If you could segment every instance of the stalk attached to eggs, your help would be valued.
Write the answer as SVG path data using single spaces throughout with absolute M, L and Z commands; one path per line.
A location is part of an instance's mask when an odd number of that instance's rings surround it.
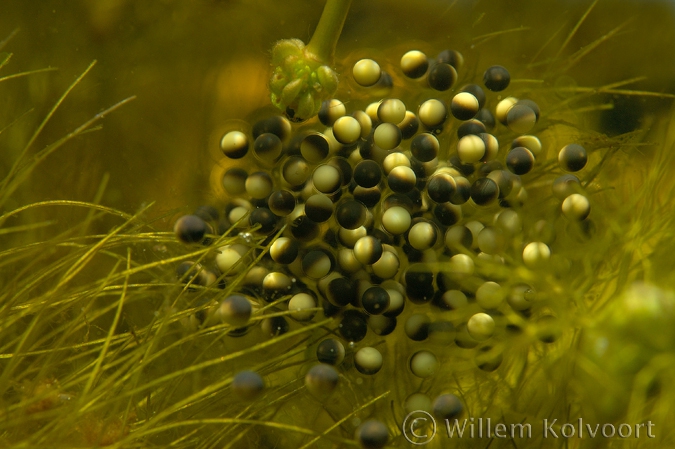
M 309 119 L 317 114 L 323 101 L 331 98 L 338 86 L 338 76 L 332 68 L 335 50 L 343 25 L 351 4 L 351 0 L 328 0 L 314 34 L 307 46 L 300 39 L 288 39 L 277 42 L 272 50 L 272 58 L 273 72 L 270 82 L 271 99 L 273 104 L 287 114 L 292 120 L 299 121 Z

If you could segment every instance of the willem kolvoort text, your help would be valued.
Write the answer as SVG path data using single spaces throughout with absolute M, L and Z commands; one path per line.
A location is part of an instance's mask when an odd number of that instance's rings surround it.
M 644 438 L 655 438 L 653 431 L 654 424 L 650 421 L 634 424 L 623 423 L 615 424 L 610 423 L 600 424 L 584 423 L 582 417 L 574 422 L 559 423 L 557 419 L 543 419 L 542 424 L 542 434 L 544 438 Z M 519 423 L 509 424 L 492 422 L 491 418 L 471 418 L 461 420 L 445 420 L 446 431 L 449 438 L 532 438 L 532 423 Z

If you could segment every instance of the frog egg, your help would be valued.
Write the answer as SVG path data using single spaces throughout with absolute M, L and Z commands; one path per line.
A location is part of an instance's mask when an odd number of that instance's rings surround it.
M 361 126 L 359 122 L 356 118 L 349 116 L 345 116 L 337 119 L 333 125 L 333 133 L 336 140 L 343 145 L 350 145 L 361 139 Z
M 348 230 L 353 230 L 360 227 L 365 223 L 367 216 L 367 209 L 363 204 L 355 200 L 346 200 L 337 206 L 335 214 L 336 219 L 339 225 Z
M 410 147 L 411 154 L 420 162 L 427 162 L 431 161 L 437 157 L 439 152 L 440 146 L 438 139 L 433 134 L 427 133 L 418 134 L 411 142 Z
M 382 167 L 385 174 L 389 174 L 393 168 L 401 166 L 407 167 L 411 167 L 410 159 L 404 154 L 400 152 L 393 152 L 385 157 L 382 163 Z
M 412 355 L 409 361 L 409 368 L 413 375 L 420 378 L 427 378 L 433 376 L 437 371 L 440 366 L 440 364 L 436 356 L 430 351 L 423 350 L 417 352 Z
M 532 129 L 537 122 L 537 115 L 533 109 L 520 101 L 508 110 L 506 118 L 506 123 L 509 129 L 517 133 L 527 133 Z
M 462 225 L 455 225 L 457 226 L 452 226 L 447 229 L 444 237 L 445 245 L 450 251 L 454 253 L 467 250 L 472 247 L 473 239 L 473 235 L 469 229 Z
M 326 251 L 318 249 L 320 250 L 312 250 L 305 254 L 302 260 L 302 267 L 303 271 L 309 278 L 317 280 L 326 276 L 333 270 L 335 263 L 333 256 Z
M 219 252 L 216 256 L 216 264 L 221 273 L 230 275 L 235 274 L 247 267 L 247 260 L 242 260 L 249 250 L 248 246 L 241 244 L 234 244 L 225 246 L 219 248 Z
M 416 263 L 411 265 L 410 265 L 403 276 L 405 283 L 405 290 L 409 300 L 417 304 L 423 304 L 431 301 L 434 295 L 434 282 L 435 274 L 425 263 Z
M 301 187 L 307 180 L 311 173 L 311 169 L 307 161 L 300 157 L 292 156 L 285 161 L 282 167 L 282 176 L 285 182 L 289 184 L 292 187 Z
M 289 300 L 288 307 L 291 317 L 298 321 L 309 321 L 316 315 L 316 310 L 311 310 L 317 308 L 317 303 L 315 298 L 310 293 L 298 293 Z
M 573 221 L 581 221 L 587 218 L 590 213 L 590 202 L 585 196 L 577 193 L 573 193 L 565 198 L 562 204 L 562 212 L 567 218 Z
M 541 154 L 542 150 L 542 146 L 541 142 L 537 136 L 531 135 L 524 135 L 516 137 L 511 144 L 511 148 L 522 147 L 526 148 L 531 151 L 535 158 Z
M 372 160 L 364 160 L 359 162 L 354 169 L 353 176 L 355 182 L 360 186 L 366 188 L 370 188 L 376 186 L 381 181 L 382 171 L 379 164 Z
M 194 215 L 199 216 L 203 221 L 211 222 L 218 221 L 220 217 L 219 211 L 215 207 L 208 205 L 202 205 L 195 210 Z
M 353 229 L 339 228 L 338 233 L 338 239 L 341 244 L 349 248 L 353 248 L 356 242 L 361 238 L 367 236 L 367 229 L 363 226 Z
M 333 203 L 327 195 L 321 194 L 315 194 L 306 199 L 305 205 L 305 215 L 311 220 L 317 223 L 322 223 L 328 220 L 332 217 L 334 209 Z
M 450 420 L 457 419 L 463 412 L 463 405 L 459 398 L 453 394 L 443 394 L 434 399 L 432 406 L 432 413 L 438 420 Z
M 262 287 L 265 299 L 269 302 L 277 299 L 282 296 L 288 294 L 293 286 L 293 282 L 289 276 L 282 272 L 271 272 L 266 274 L 262 281 Z
M 465 254 L 456 254 L 449 259 L 445 268 L 444 267 L 444 271 L 449 273 L 453 279 L 463 279 L 473 275 L 475 268 L 473 259 L 469 256 Z
M 541 268 L 550 259 L 551 253 L 550 249 L 545 243 L 539 242 L 531 242 L 524 247 L 522 255 L 524 264 L 529 268 L 534 269 Z
M 256 399 L 263 391 L 265 387 L 263 379 L 258 373 L 251 371 L 241 371 L 234 376 L 231 386 L 233 393 L 239 398 L 243 400 L 250 401 Z
M 400 99 L 384 99 L 378 107 L 377 114 L 380 121 L 384 123 L 388 123 L 396 125 L 402 122 L 406 114 L 406 106 Z
M 504 249 L 506 242 L 503 232 L 500 228 L 489 226 L 487 226 L 480 231 L 477 238 L 478 248 L 483 252 L 492 255 L 501 253 Z
M 336 307 L 343 307 L 354 301 L 354 288 L 350 279 L 336 272 L 334 272 L 329 275 L 318 282 L 318 288 L 326 300 Z
M 425 221 L 420 221 L 413 225 L 410 229 L 407 236 L 409 244 L 415 249 L 422 251 L 433 247 L 436 243 L 438 236 L 438 230 L 432 223 Z
M 417 182 L 417 178 L 414 171 L 410 167 L 402 166 L 397 166 L 390 171 L 387 177 L 387 186 L 393 191 L 397 193 L 407 193 L 413 190 Z
M 467 329 L 470 336 L 478 341 L 484 341 L 490 338 L 494 333 L 496 325 L 493 318 L 488 314 L 480 312 L 475 314 L 470 317 L 467 323 Z
M 401 131 L 402 139 L 409 139 L 414 136 L 417 132 L 419 128 L 420 123 L 417 117 L 414 113 L 410 111 L 406 111 L 403 120 L 397 124 L 397 125 Z
M 503 287 L 497 283 L 492 281 L 486 281 L 476 291 L 475 295 L 476 303 L 482 308 L 486 310 L 498 308 L 504 301 L 506 297 L 506 293 Z
M 382 422 L 375 420 L 369 420 L 360 425 L 355 432 L 355 439 L 362 449 L 380 449 L 386 446 L 386 445 L 389 440 L 389 432 L 387 426 Z
M 488 346 L 478 348 L 474 360 L 479 369 L 487 372 L 491 372 L 496 370 L 501 364 L 503 360 L 502 353 L 500 349 Z
M 342 101 L 335 99 L 330 99 L 322 102 L 320 109 L 317 115 L 322 124 L 326 126 L 333 126 L 337 119 L 346 115 L 346 108 Z
M 271 165 L 281 157 L 283 149 L 283 145 L 280 138 L 274 134 L 270 133 L 263 133 L 254 140 L 253 150 L 256 158 L 267 165 Z
M 452 87 L 455 83 L 457 81 L 458 75 L 455 68 L 449 64 L 443 63 L 436 63 L 429 71 L 427 78 L 428 85 L 432 88 L 439 91 L 446 91 Z
M 371 347 L 363 347 L 354 353 L 354 363 L 355 367 L 361 374 L 370 375 L 376 374 L 382 368 L 383 362 L 382 354 L 376 349 Z
M 244 194 L 246 190 L 245 187 L 245 183 L 248 176 L 247 172 L 243 169 L 239 168 L 231 168 L 225 172 L 222 179 L 222 183 L 223 187 L 228 194 L 232 196 L 238 196 Z
M 174 225 L 174 233 L 179 240 L 184 243 L 198 243 L 204 240 L 204 238 L 211 230 L 209 225 L 201 218 L 195 215 L 186 215 L 179 218 Z
M 485 142 L 479 136 L 473 135 L 467 135 L 458 140 L 457 147 L 457 153 L 462 163 L 469 164 L 479 162 L 485 155 L 486 149 Z
M 363 294 L 361 298 L 361 304 L 366 312 L 372 315 L 379 315 L 385 312 L 388 308 L 390 304 L 390 298 L 388 292 L 383 288 L 378 286 L 374 286 L 367 289 Z
M 261 331 L 264 333 L 262 334 L 272 338 L 288 333 L 289 327 L 288 323 L 284 317 L 278 316 L 266 318 L 261 321 Z
M 484 74 L 483 81 L 484 85 L 490 90 L 494 92 L 504 91 L 508 86 L 510 82 L 510 75 L 508 71 L 504 67 L 497 65 L 487 68 Z
M 380 79 L 382 73 L 379 64 L 375 61 L 371 59 L 362 59 L 357 61 L 353 67 L 352 72 L 355 81 L 362 87 L 369 87 L 375 85 Z
M 375 128 L 373 136 L 374 143 L 383 150 L 387 151 L 396 148 L 401 142 L 402 138 L 401 131 L 395 124 L 389 123 L 381 123 Z
M 495 118 L 501 123 L 506 126 L 507 124 L 507 115 L 509 111 L 518 101 L 518 99 L 514 97 L 507 97 L 498 103 L 495 109 Z
M 379 123 L 379 118 L 377 114 L 378 109 L 380 104 L 381 104 L 381 100 L 376 102 L 371 103 L 366 107 L 365 112 L 369 117 L 370 118 L 373 125 L 375 125 Z
M 431 412 L 431 398 L 427 395 L 423 393 L 413 393 L 406 398 L 403 406 L 406 413 L 408 414 L 417 411 L 422 411 Z
M 412 79 L 417 79 L 422 77 L 427 71 L 429 67 L 427 56 L 419 50 L 412 50 L 405 53 L 401 59 L 400 64 L 403 74 Z
M 536 299 L 536 291 L 530 286 L 526 284 L 518 284 L 511 288 L 511 290 L 507 297 L 507 301 L 509 305 L 513 310 L 520 311 L 528 310 Z
M 371 267 L 373 274 L 381 279 L 391 279 L 395 277 L 400 267 L 400 261 L 397 252 L 385 250 L 377 261 L 371 265 Z
M 248 176 L 245 182 L 245 188 L 247 193 L 254 199 L 264 199 L 269 196 L 273 189 L 273 181 L 271 177 L 268 173 L 260 171 L 261 172 L 255 172 Z
M 553 181 L 552 188 L 553 193 L 556 198 L 563 200 L 573 193 L 577 193 L 582 190 L 581 183 L 578 177 L 574 175 L 570 174 L 566 174 L 558 177 Z
M 176 279 L 186 284 L 188 283 L 205 286 L 210 284 L 211 276 L 207 275 L 208 271 L 204 269 L 201 264 L 190 261 L 184 261 L 176 267 Z
M 320 230 L 319 225 L 310 219 L 304 214 L 304 213 L 295 217 L 292 221 L 290 227 L 291 233 L 294 238 L 303 242 L 308 242 L 317 238 Z
M 494 115 L 485 107 L 481 107 L 481 108 L 473 119 L 480 121 L 485 127 L 487 131 L 491 131 L 495 128 L 496 122 Z M 479 103 L 481 100 L 479 97 Z
M 269 252 L 272 259 L 276 262 L 285 265 L 292 263 L 297 258 L 299 247 L 298 242 L 288 237 L 280 237 L 275 240 L 270 247 Z
M 482 133 L 486 133 L 487 129 L 484 124 L 480 121 L 475 119 L 470 119 L 460 124 L 457 129 L 457 134 L 458 140 L 467 135 L 479 135 Z
M 221 302 L 215 313 L 215 317 L 226 323 L 238 328 L 244 327 L 249 322 L 252 312 L 252 304 L 244 295 L 234 294 L 229 296 Z
M 321 162 L 328 156 L 330 149 L 330 145 L 327 138 L 322 134 L 316 132 L 306 135 L 300 144 L 300 152 L 303 158 L 307 161 L 314 164 Z
M 358 342 L 364 339 L 367 334 L 367 329 L 368 331 L 366 316 L 365 314 L 356 310 L 348 310 L 343 313 L 342 319 L 338 325 L 338 331 L 345 340 L 349 342 Z M 338 294 L 344 295 L 343 290 Z
M 250 211 L 250 207 L 242 206 L 236 206 L 230 210 L 227 217 L 230 222 L 237 225 L 238 227 L 242 227 L 245 225 L 241 223 L 237 223 L 244 219 L 243 218 L 247 216 Z
M 370 134 L 372 130 L 373 122 L 370 116 L 366 112 L 359 110 L 352 112 L 352 117 L 356 119 L 359 123 L 361 132 L 360 137 L 363 139 L 367 138 Z
M 447 117 L 447 108 L 440 100 L 434 99 L 429 99 L 420 104 L 417 116 L 420 122 L 429 129 L 435 129 L 441 126 L 445 121 Z
M 398 206 L 393 206 L 388 209 L 382 214 L 382 218 L 381 220 L 383 228 L 389 233 L 395 235 L 403 234 L 410 228 L 412 219 L 409 212 L 405 208 Z
M 378 261 L 382 255 L 383 249 L 380 240 L 372 236 L 363 236 L 354 245 L 353 251 L 356 258 L 362 265 L 370 265 Z
M 325 400 L 331 395 L 337 386 L 339 379 L 338 373 L 333 366 L 324 363 L 313 366 L 308 372 L 305 377 L 305 386 L 311 395 L 320 400 Z
M 456 189 L 454 194 L 450 198 L 450 202 L 455 205 L 459 206 L 467 202 L 471 196 L 471 184 L 468 179 L 462 176 L 454 176 Z
M 382 189 L 378 186 L 372 187 L 368 189 L 357 185 L 352 193 L 352 197 L 358 202 L 370 209 L 378 205 L 382 196 Z M 372 214 L 368 213 L 367 218 L 372 217 Z
M 486 206 L 495 202 L 499 196 L 499 188 L 496 182 L 488 177 L 476 179 L 471 186 L 471 198 L 475 204 L 482 206 Z
M 252 135 L 254 139 L 265 133 L 271 133 L 277 136 L 282 141 L 286 140 L 291 136 L 292 128 L 290 121 L 285 117 L 279 115 L 275 115 L 259 121 L 254 124 L 252 128 Z
M 494 135 L 487 133 L 481 133 L 477 135 L 484 141 L 485 147 L 485 153 L 481 161 L 486 162 L 493 161 L 497 157 L 499 150 L 499 143 L 497 139 Z
M 576 172 L 584 168 L 587 162 L 588 157 L 585 148 L 577 144 L 568 144 L 559 151 L 558 158 L 558 163 L 562 169 L 568 172 Z
M 284 217 L 292 213 L 296 206 L 296 200 L 293 194 L 287 190 L 277 190 L 272 192 L 268 198 L 267 204 L 270 210 L 276 215 L 280 217 Z
M 472 93 L 466 92 L 460 92 L 452 98 L 450 106 L 451 111 L 454 117 L 460 120 L 469 120 L 476 116 L 480 108 L 479 101 Z
M 436 62 L 448 64 L 459 70 L 462 66 L 464 62 L 464 59 L 462 54 L 455 50 L 446 49 L 442 51 L 438 54 L 436 58 Z
M 439 173 L 432 176 L 427 183 L 426 188 L 427 194 L 431 200 L 437 203 L 444 203 L 448 202 L 456 191 L 457 187 L 455 179 L 450 175 L 446 173 Z
M 389 298 L 389 305 L 383 314 L 384 316 L 395 317 L 401 314 L 404 309 L 406 300 L 405 295 L 405 289 L 398 282 L 391 280 L 387 280 L 380 285 L 387 291 Z
M 262 234 L 268 234 L 275 230 L 277 223 L 278 218 L 267 208 L 260 207 L 253 210 L 249 216 L 249 225 L 253 228 L 257 227 L 256 232 Z
M 523 147 L 517 147 L 510 150 L 506 157 L 506 165 L 511 172 L 517 175 L 523 175 L 529 173 L 534 166 L 535 159 L 533 154 L 527 149 Z
M 337 257 L 337 263 L 341 271 L 347 274 L 355 273 L 361 270 L 363 266 L 356 258 L 352 250 L 348 248 L 342 248 L 338 250 Z
M 507 209 L 500 212 L 495 218 L 495 225 L 509 235 L 513 236 L 517 235 L 521 233 L 523 228 L 523 224 L 521 216 L 515 210 Z
M 342 174 L 339 169 L 332 165 L 324 164 L 317 167 L 312 174 L 312 181 L 315 189 L 320 193 L 329 194 L 335 193 L 341 186 L 342 182 Z
M 498 196 L 500 199 L 507 198 L 513 190 L 514 180 L 514 176 L 511 172 L 504 170 L 495 170 L 490 172 L 487 176 L 487 178 L 493 180 L 497 185 L 499 190 L 499 194 Z
M 453 324 L 449 321 L 442 320 L 431 323 L 429 327 L 429 341 L 434 344 L 443 346 L 452 345 L 454 341 L 455 335 L 455 328 Z
M 427 339 L 431 322 L 430 318 L 425 314 L 413 314 L 405 321 L 404 330 L 409 339 L 415 341 L 423 341 Z
M 316 355 L 318 360 L 322 363 L 337 366 L 343 362 L 345 355 L 345 349 L 343 344 L 337 340 L 329 337 L 328 339 L 324 340 L 317 346 Z
M 225 156 L 231 159 L 239 159 L 243 157 L 247 154 L 249 147 L 249 141 L 247 135 L 239 131 L 230 131 L 223 136 L 220 142 L 220 148 Z
M 436 303 L 436 305 L 444 309 L 451 310 L 461 310 L 468 304 L 468 300 L 466 296 L 462 291 L 458 290 L 448 290 L 439 296 L 439 299 Z

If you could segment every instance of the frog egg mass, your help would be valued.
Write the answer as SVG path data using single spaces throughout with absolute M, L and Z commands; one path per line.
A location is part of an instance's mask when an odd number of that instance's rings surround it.
M 221 322 L 254 335 L 253 329 L 291 354 L 282 378 L 265 374 L 265 389 L 253 374 L 242 374 L 236 383 L 239 396 L 246 398 L 277 391 L 304 396 L 312 404 L 363 404 L 367 398 L 355 399 L 364 387 L 370 396 L 389 395 L 382 405 L 357 412 L 348 420 L 360 447 L 380 447 L 401 439 L 389 424 L 392 416 L 401 421 L 412 402 L 440 419 L 460 417 L 466 410 L 486 410 L 469 391 L 483 384 L 509 382 L 508 370 L 523 369 L 529 348 L 544 353 L 570 336 L 560 326 L 568 283 L 578 283 L 585 244 L 596 235 L 605 219 L 598 199 L 611 194 L 611 180 L 596 176 L 610 147 L 574 131 L 556 132 L 566 119 L 567 101 L 538 91 L 519 67 L 499 64 L 470 70 L 476 63 L 456 50 L 404 48 L 392 62 L 366 52 L 349 61 L 344 88 L 322 103 L 317 118 L 299 124 L 267 111 L 245 131 L 229 131 L 220 138 L 223 189 L 214 193 L 216 207 L 244 226 L 217 228 L 195 215 L 186 215 L 175 222 L 175 236 L 187 245 L 208 247 L 210 241 L 227 240 L 200 262 L 222 281 L 218 288 L 229 293 L 216 312 Z M 257 269 L 266 275 L 245 277 Z

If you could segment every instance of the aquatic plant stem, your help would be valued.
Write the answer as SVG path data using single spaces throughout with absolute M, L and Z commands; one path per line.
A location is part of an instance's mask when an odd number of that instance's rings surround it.
M 306 49 L 307 52 L 315 55 L 316 59 L 326 64 L 332 64 L 337 43 L 341 34 L 343 26 L 353 0 L 327 0 L 326 4 L 316 29 Z
M 332 97 L 338 86 L 338 76 L 332 67 L 336 46 L 351 4 L 352 0 L 327 0 L 321 18 L 308 46 L 298 39 L 286 39 L 277 42 L 272 51 L 272 59 L 273 73 L 269 83 L 272 103 L 294 121 L 301 121 L 311 118 L 317 114 L 323 101 Z

